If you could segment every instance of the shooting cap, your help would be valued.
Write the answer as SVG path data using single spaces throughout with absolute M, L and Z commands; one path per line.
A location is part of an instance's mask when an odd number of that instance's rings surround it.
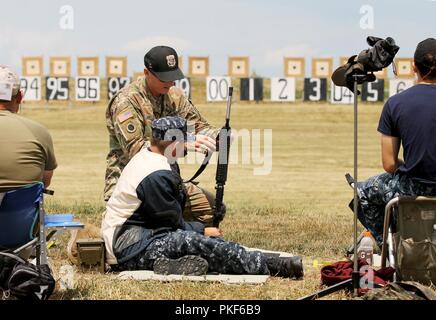
M 167 141 L 192 141 L 196 137 L 187 132 L 187 123 L 185 119 L 178 117 L 169 116 L 157 119 L 152 122 L 152 137 L 158 140 Z
M 178 62 L 178 57 L 177 53 L 173 48 L 166 46 L 156 46 L 146 53 L 144 57 L 144 64 L 147 69 L 160 80 L 164 82 L 179 80 L 184 78 L 183 72 L 179 69 Z
M 13 97 L 15 97 L 20 89 L 20 80 L 17 74 L 11 70 L 8 66 L 0 65 L 0 100 L 7 101 L 11 101 Z
M 428 38 L 428 39 L 421 41 L 417 46 L 414 57 L 414 60 L 419 63 L 424 63 L 426 60 L 426 55 L 429 54 L 436 54 L 436 39 L 432 38 Z

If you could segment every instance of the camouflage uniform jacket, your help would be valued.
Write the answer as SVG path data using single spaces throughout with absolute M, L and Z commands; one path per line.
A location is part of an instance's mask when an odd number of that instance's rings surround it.
M 112 193 L 114 187 L 120 176 L 123 169 L 131 158 L 144 146 L 148 146 L 151 135 L 151 125 L 153 120 L 167 116 L 180 116 L 187 120 L 188 125 L 193 125 L 196 134 L 200 133 L 216 139 L 219 129 L 212 127 L 189 100 L 183 94 L 182 90 L 176 87 L 172 87 L 167 94 L 156 98 L 151 93 L 143 76 L 136 80 L 119 91 L 109 102 L 106 112 L 106 116 L 107 128 L 109 132 L 109 144 L 110 150 L 107 156 L 107 166 L 105 178 L 105 183 L 104 198 L 107 201 Z

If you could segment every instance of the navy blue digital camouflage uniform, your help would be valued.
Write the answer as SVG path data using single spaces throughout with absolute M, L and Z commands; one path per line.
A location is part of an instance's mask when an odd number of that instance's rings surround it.
M 186 255 L 197 255 L 207 260 L 209 267 L 209 272 L 216 272 L 224 274 L 269 274 L 266 257 L 258 251 L 250 252 L 246 250 L 237 243 L 226 241 L 220 238 L 208 237 L 193 231 L 176 230 L 178 231 L 169 232 L 157 239 L 151 242 L 145 250 L 130 260 L 118 266 L 122 270 L 152 270 L 154 262 L 158 257 L 166 257 L 172 259 L 176 259 Z
M 384 173 L 370 178 L 363 182 L 357 183 L 359 200 L 358 213 L 359 221 L 371 232 L 379 245 L 381 245 L 383 238 L 383 231 L 385 207 L 388 202 L 398 196 L 436 196 L 436 187 L 423 184 L 413 180 L 404 174 L 398 173 L 392 174 Z M 353 201 L 349 204 L 352 211 L 354 208 Z
M 403 147 L 404 164 L 400 165 L 394 174 L 385 173 L 372 177 L 365 181 L 357 183 L 359 200 L 358 210 L 358 217 L 362 224 L 373 234 L 380 246 L 382 242 L 385 206 L 389 201 L 398 196 L 436 196 L 436 85 L 419 84 L 392 97 L 385 103 L 379 122 L 378 131 L 383 135 L 399 138 Z M 353 211 L 353 200 L 349 206 Z

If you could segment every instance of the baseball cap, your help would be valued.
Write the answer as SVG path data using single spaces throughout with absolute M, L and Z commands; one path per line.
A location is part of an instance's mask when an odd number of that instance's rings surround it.
M 16 96 L 20 88 L 20 80 L 17 74 L 10 69 L 9 67 L 4 65 L 0 65 L 0 100 L 11 101 L 12 97 Z
M 195 136 L 192 134 L 187 132 L 187 124 L 186 120 L 180 117 L 174 116 L 169 116 L 154 120 L 152 123 L 152 137 L 159 140 L 168 141 L 190 141 L 195 140 Z
M 428 38 L 428 39 L 421 41 L 417 46 L 415 53 L 414 58 L 416 62 L 421 63 L 425 62 L 425 58 L 427 54 L 431 53 L 436 54 L 436 39 L 432 38 Z
M 183 72 L 179 69 L 178 62 L 178 56 L 176 52 L 173 48 L 166 46 L 156 46 L 147 52 L 144 57 L 144 63 L 145 67 L 159 79 L 163 82 L 166 82 L 178 80 L 185 78 Z

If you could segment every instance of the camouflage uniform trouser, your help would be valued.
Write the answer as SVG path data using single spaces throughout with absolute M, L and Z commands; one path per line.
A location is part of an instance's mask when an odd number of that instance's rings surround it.
M 372 177 L 365 181 L 357 183 L 359 200 L 358 213 L 358 217 L 361 223 L 370 231 L 377 241 L 380 246 L 383 240 L 383 231 L 385 207 L 389 201 L 399 196 L 432 196 L 436 195 L 436 187 L 425 185 L 414 181 L 404 174 L 398 173 L 392 174 L 385 173 Z M 353 209 L 353 200 L 350 204 L 351 211 Z
M 203 223 L 207 227 L 211 227 L 213 222 L 213 208 L 215 199 L 215 195 L 208 191 L 199 187 L 192 183 L 184 184 L 187 194 L 187 198 L 183 214 L 184 219 L 187 221 L 197 221 Z M 226 210 L 224 204 L 224 211 Z
M 118 267 L 122 270 L 152 270 L 154 262 L 158 257 L 166 257 L 172 259 L 176 259 L 188 255 L 195 255 L 200 256 L 209 262 L 209 272 L 216 272 L 226 274 L 269 274 L 267 263 L 267 257 L 258 251 L 248 252 L 243 247 L 236 243 L 226 241 L 220 238 L 208 237 L 192 231 L 177 230 L 155 240 L 139 255 Z

